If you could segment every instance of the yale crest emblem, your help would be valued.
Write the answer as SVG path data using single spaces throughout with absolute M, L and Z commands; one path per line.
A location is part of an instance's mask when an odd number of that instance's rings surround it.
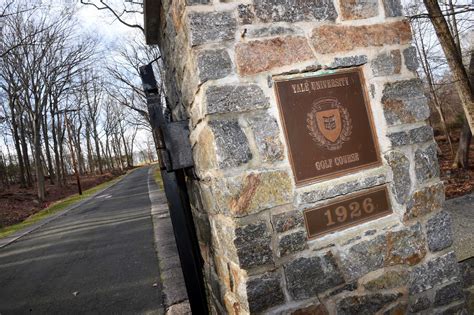
M 307 115 L 307 128 L 310 135 L 316 143 L 316 144 L 329 150 L 337 150 L 341 148 L 343 143 L 349 141 L 352 133 L 352 122 L 348 110 L 335 98 L 331 97 L 316 100 L 313 103 L 311 111 Z

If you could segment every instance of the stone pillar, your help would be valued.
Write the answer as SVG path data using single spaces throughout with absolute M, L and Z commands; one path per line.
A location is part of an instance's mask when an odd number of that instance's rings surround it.
M 216 314 L 280 313 L 287 314 L 370 314 L 378 312 L 389 314 L 425 311 L 431 315 L 434 309 L 450 313 L 463 307 L 457 262 L 451 249 L 452 239 L 450 216 L 443 210 L 444 190 L 441 181 L 432 129 L 426 123 L 429 111 L 422 87 L 414 72 L 418 66 L 415 50 L 411 45 L 411 29 L 403 15 L 399 0 L 222 0 L 162 0 L 160 18 L 160 41 L 166 73 L 167 98 L 175 119 L 189 119 L 197 180 L 188 179 L 193 212 L 205 266 L 204 270 L 211 310 Z M 309 77 L 338 72 L 343 69 L 359 69 L 365 78 L 362 87 L 366 91 L 380 163 L 374 166 L 302 185 L 296 185 L 289 155 L 289 149 L 275 91 L 275 81 L 287 78 Z M 394 213 L 308 240 L 303 212 L 345 196 L 384 186 L 388 187 L 388 199 Z M 358 121 L 353 121 L 353 128 L 358 128 Z

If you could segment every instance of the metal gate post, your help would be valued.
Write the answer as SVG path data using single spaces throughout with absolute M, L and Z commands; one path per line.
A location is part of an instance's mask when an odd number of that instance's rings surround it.
M 189 133 L 187 122 L 175 122 L 167 121 L 162 103 L 162 99 L 159 93 L 151 64 L 140 67 L 140 73 L 146 95 L 151 124 L 155 137 L 158 156 L 164 188 L 170 210 L 170 214 L 184 278 L 191 309 L 193 314 L 208 314 L 207 301 L 202 272 L 203 261 L 201 257 L 186 186 L 185 170 L 193 166 L 191 147 L 189 141 Z

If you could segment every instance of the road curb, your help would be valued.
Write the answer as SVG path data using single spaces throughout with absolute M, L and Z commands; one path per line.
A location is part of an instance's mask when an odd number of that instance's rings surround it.
M 107 187 L 95 193 L 89 197 L 77 203 L 72 205 L 50 217 L 44 219 L 11 235 L 4 238 L 0 239 L 0 249 L 5 247 L 27 235 L 34 231 L 51 222 L 73 210 L 83 205 L 100 194 L 113 187 L 122 181 L 126 177 L 139 168 L 137 168 L 132 170 L 114 183 Z
M 153 176 L 153 167 L 148 170 L 148 189 L 151 205 L 150 209 L 152 220 L 155 245 L 155 250 L 158 257 L 161 282 L 162 286 L 164 308 L 167 315 L 174 315 L 191 314 L 189 303 L 177 247 L 174 235 L 174 231 L 169 214 L 169 210 L 165 195 L 155 182 Z

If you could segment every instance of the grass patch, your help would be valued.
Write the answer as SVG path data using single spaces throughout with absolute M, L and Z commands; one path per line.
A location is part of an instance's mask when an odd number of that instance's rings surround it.
M 55 202 L 48 207 L 32 215 L 25 220 L 23 222 L 6 227 L 0 229 L 0 238 L 3 238 L 12 234 L 22 229 L 30 226 L 56 213 L 65 209 L 70 206 L 91 196 L 101 190 L 113 184 L 121 179 L 125 175 L 123 175 L 103 183 L 84 191 L 82 195 L 76 194 Z

